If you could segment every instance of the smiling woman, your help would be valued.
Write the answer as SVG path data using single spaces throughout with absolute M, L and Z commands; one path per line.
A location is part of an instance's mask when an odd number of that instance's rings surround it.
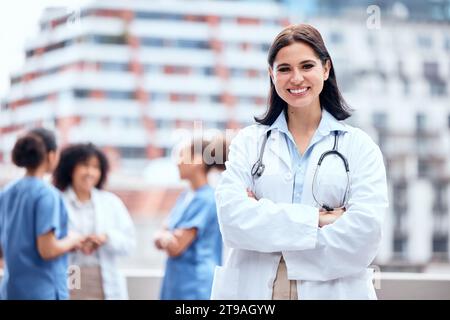
M 281 112 L 292 102 L 294 106 L 299 103 L 299 107 L 313 103 L 324 108 L 340 121 L 350 117 L 350 109 L 344 100 L 338 88 L 333 63 L 320 34 L 315 28 L 309 25 L 302 24 L 288 27 L 277 36 L 269 50 L 268 59 L 270 78 L 269 108 L 264 117 L 255 119 L 257 122 L 265 125 L 273 123 Z M 308 100 L 295 101 L 296 94 L 301 97 L 309 95 Z M 305 92 L 311 90 L 313 92 Z
M 102 151 L 92 144 L 80 144 L 70 146 L 62 151 L 60 161 L 54 173 L 54 182 L 58 189 L 64 192 L 64 198 L 69 214 L 69 229 L 86 237 L 79 251 L 70 253 L 70 264 L 80 267 L 81 277 L 81 283 L 80 288 L 71 288 L 71 299 L 127 299 L 127 291 L 124 278 L 120 275 L 116 262 L 118 256 L 128 254 L 135 245 L 135 235 L 134 227 L 127 210 L 121 200 L 112 193 L 102 190 L 107 178 L 108 168 L 108 161 Z
M 229 160 L 215 193 L 220 227 L 225 244 L 231 248 L 225 266 L 216 268 L 212 292 L 213 299 L 376 299 L 372 281 L 372 272 L 368 267 L 376 255 L 380 241 L 384 211 L 388 204 L 386 178 L 382 155 L 378 147 L 365 133 L 342 122 L 350 116 L 350 110 L 339 92 L 332 61 L 318 30 L 308 24 L 291 25 L 281 31 L 271 45 L 268 55 L 268 66 L 270 77 L 270 92 L 267 112 L 263 117 L 255 119 L 257 123 L 240 131 L 230 145 Z

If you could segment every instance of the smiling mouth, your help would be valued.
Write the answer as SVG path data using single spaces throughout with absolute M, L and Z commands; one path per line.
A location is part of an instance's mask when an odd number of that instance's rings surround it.
M 297 96 L 303 96 L 309 92 L 310 88 L 311 87 L 304 87 L 302 88 L 294 89 L 290 89 L 286 90 L 292 95 Z

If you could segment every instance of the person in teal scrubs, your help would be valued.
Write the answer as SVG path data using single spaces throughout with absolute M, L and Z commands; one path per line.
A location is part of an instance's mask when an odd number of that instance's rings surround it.
M 83 239 L 78 235 L 73 234 L 68 236 L 67 226 L 68 220 L 68 215 L 59 191 L 48 183 L 43 180 L 44 175 L 54 170 L 58 161 L 58 155 L 56 141 L 54 135 L 51 131 L 41 128 L 30 131 L 16 142 L 12 152 L 13 163 L 19 167 L 27 169 L 24 177 L 7 185 L 0 195 L 0 244 L 4 257 L 4 274 L 0 287 L 0 299 L 24 300 L 47 299 L 52 300 L 68 298 L 68 291 L 67 278 L 68 266 L 66 253 L 81 246 Z
M 165 250 L 168 255 L 160 296 L 161 300 L 205 300 L 210 298 L 215 267 L 222 264 L 222 239 L 217 218 L 216 207 L 213 188 L 208 185 L 208 173 L 213 167 L 223 171 L 226 154 L 226 145 L 221 138 L 211 142 L 204 140 L 197 140 L 181 150 L 180 160 L 178 165 L 180 178 L 188 181 L 191 188 L 181 194 L 171 212 L 166 226 L 155 235 L 155 244 L 158 249 Z M 213 148 L 211 144 L 216 144 Z

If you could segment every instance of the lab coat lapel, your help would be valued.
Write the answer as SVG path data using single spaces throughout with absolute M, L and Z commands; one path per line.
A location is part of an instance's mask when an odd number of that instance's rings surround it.
M 318 162 L 321 155 L 326 151 L 330 150 L 333 146 L 329 144 L 332 143 L 330 139 L 331 135 L 326 136 L 321 141 L 317 142 L 313 149 L 307 166 L 307 170 L 305 174 L 304 185 L 302 196 L 302 203 L 308 205 L 317 206 L 312 195 L 312 183 L 315 171 L 316 171 Z
M 105 212 L 102 208 L 103 205 L 101 199 L 100 200 L 100 195 L 97 189 L 93 189 L 92 192 L 92 196 L 94 208 L 95 218 L 95 229 L 97 234 L 99 234 L 103 233 L 104 228 L 103 230 L 104 223 L 103 218 L 101 214 L 101 212 Z
M 291 173 L 291 160 L 287 144 L 283 135 L 280 131 L 274 129 L 271 134 L 267 143 L 267 147 L 268 146 L 270 151 L 276 156 L 281 159 L 284 164 L 285 164 Z

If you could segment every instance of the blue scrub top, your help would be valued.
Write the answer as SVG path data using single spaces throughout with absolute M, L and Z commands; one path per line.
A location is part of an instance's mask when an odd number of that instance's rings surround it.
M 167 261 L 161 292 L 161 299 L 166 300 L 205 300 L 210 299 L 214 271 L 216 266 L 221 265 L 222 259 L 222 238 L 219 227 L 214 196 L 214 191 L 210 186 L 206 185 L 195 191 L 192 199 L 187 206 L 183 203 L 188 193 L 183 193 L 178 199 L 169 217 L 169 222 L 168 226 L 169 230 L 182 229 L 197 228 L 197 236 L 189 247 L 179 257 L 169 257 Z
M 68 266 L 67 255 L 63 255 L 55 259 L 49 260 L 42 259 L 37 248 L 37 237 L 53 230 L 58 239 L 64 238 L 67 234 L 68 215 L 59 191 L 42 180 L 34 177 L 25 177 L 6 187 L 0 195 L 0 242 L 5 261 L 4 277 L 0 286 L 0 299 L 67 299 L 69 295 L 67 285 L 67 272 Z

